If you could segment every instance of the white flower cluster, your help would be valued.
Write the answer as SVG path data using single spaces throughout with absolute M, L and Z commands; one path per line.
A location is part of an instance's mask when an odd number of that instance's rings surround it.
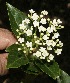
M 42 11 L 40 15 L 36 15 L 38 14 L 32 9 L 28 11 L 31 13 L 27 15 L 29 16 L 23 20 L 21 24 L 19 24 L 19 29 L 15 30 L 20 34 L 16 37 L 18 38 L 18 42 L 15 43 L 17 44 L 21 44 L 22 48 L 18 48 L 18 51 L 23 50 L 23 51 L 27 56 L 29 52 L 30 54 L 37 57 L 41 59 L 47 59 L 48 63 L 49 62 L 54 59 L 54 54 L 56 55 L 57 53 L 57 55 L 61 54 L 63 43 L 57 38 L 61 35 L 57 32 L 58 29 L 65 28 L 59 24 L 63 23 L 62 22 L 62 20 L 61 22 L 59 18 L 58 20 L 54 19 L 52 22 L 49 18 L 43 18 L 45 17 L 43 16 L 48 14 L 48 12 L 44 10 L 45 11 Z M 48 24 L 50 25 L 48 27 L 44 27 Z

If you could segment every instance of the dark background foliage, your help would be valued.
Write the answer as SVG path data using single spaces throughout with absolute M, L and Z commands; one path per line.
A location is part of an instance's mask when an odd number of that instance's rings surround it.
M 11 30 L 9 21 L 8 14 L 6 6 L 6 2 L 7 2 L 14 6 L 20 10 L 24 12 L 28 13 L 29 8 L 30 9 L 33 9 L 38 13 L 42 11 L 43 10 L 47 10 L 49 13 L 48 17 L 50 17 L 52 19 L 56 18 L 57 19 L 59 18 L 63 21 L 62 26 L 63 24 L 65 28 L 59 31 L 61 36 L 60 39 L 64 44 L 62 53 L 61 55 L 56 57 L 55 59 L 58 63 L 59 64 L 61 69 L 65 71 L 70 75 L 70 63 L 69 65 L 70 61 L 70 0 L 0 0 L 0 27 L 9 29 L 10 30 Z M 15 70 L 10 70 L 10 74 L 2 77 L 0 77 L 0 81 L 1 81 L 8 77 L 11 79 L 11 78 L 15 80 L 16 79 L 21 78 L 21 80 L 24 75 L 24 74 L 20 73 L 23 71 Z M 54 81 L 49 77 L 44 74 L 44 75 L 37 76 L 37 78 L 35 78 L 33 83 L 43 83 L 41 82 L 46 83 L 55 83 L 55 81 Z M 19 83 L 15 81 L 16 82 L 9 82 L 12 83 Z M 21 75 L 18 75 L 19 74 Z M 16 77 L 13 77 L 14 76 Z

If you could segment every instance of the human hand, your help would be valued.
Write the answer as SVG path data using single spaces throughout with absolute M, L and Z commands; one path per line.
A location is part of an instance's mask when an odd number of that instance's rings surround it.
M 13 32 L 8 31 L 10 30 L 0 28 L 0 50 L 6 49 L 8 47 L 13 44 L 17 41 L 13 34 L 11 33 Z M 8 73 L 8 69 L 6 69 L 7 61 L 8 53 L 4 53 L 0 54 L 0 74 L 1 76 L 7 74 Z

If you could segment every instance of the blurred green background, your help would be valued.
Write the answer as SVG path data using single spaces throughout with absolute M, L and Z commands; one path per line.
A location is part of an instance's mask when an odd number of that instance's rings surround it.
M 55 59 L 58 63 L 59 64 L 61 69 L 65 71 L 70 75 L 70 0 L 0 0 L 0 27 L 9 29 L 10 30 L 11 30 L 9 20 L 8 14 L 6 6 L 6 2 L 10 3 L 12 5 L 22 11 L 28 13 L 29 8 L 30 9 L 34 9 L 37 13 L 39 13 L 43 10 L 47 10 L 49 13 L 48 17 L 50 17 L 52 19 L 56 18 L 57 20 L 58 18 L 61 19 L 63 23 L 62 24 L 65 28 L 59 31 L 61 36 L 60 39 L 64 44 L 62 53 L 61 55 L 56 57 Z M 18 80 L 16 79 L 20 80 L 17 78 L 21 78 L 21 80 L 24 75 L 20 72 L 23 72 L 18 70 L 20 69 L 16 70 L 16 69 L 14 70 L 10 70 L 10 74 L 2 77 L 0 77 L 0 81 L 1 81 L 0 83 L 4 83 L 2 81 L 7 78 L 10 77 L 11 80 L 11 76 L 13 80 L 14 79 Z M 44 76 L 42 75 L 38 76 L 36 77 L 38 78 L 35 78 L 33 83 L 56 83 L 56 81 L 54 81 L 49 77 L 45 75 Z M 9 82 L 12 83 L 20 83 L 18 82 Z M 14 76 L 16 77 L 13 77 Z

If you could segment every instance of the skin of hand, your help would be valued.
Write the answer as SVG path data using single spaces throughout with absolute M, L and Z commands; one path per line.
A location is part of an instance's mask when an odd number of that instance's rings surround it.
M 8 47 L 13 44 L 17 41 L 13 34 L 12 35 L 12 31 L 11 33 L 10 31 L 6 29 L 0 28 L 0 50 L 6 49 Z M 8 53 L 3 53 L 1 54 L 0 55 L 0 76 L 6 75 L 8 73 L 8 69 L 6 68 L 7 62 Z

